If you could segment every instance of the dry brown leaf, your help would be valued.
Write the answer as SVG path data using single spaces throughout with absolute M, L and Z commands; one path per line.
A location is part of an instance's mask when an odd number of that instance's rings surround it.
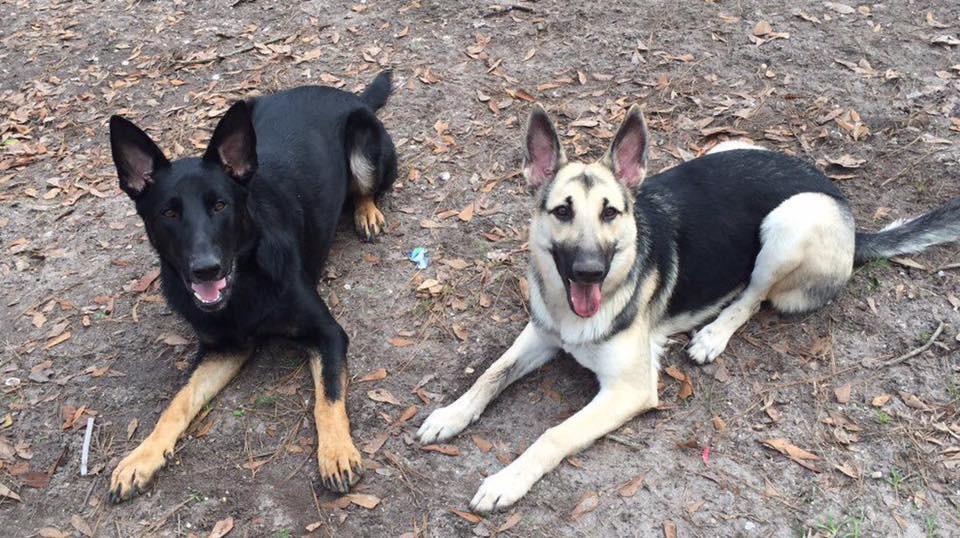
M 379 433 L 362 447 L 362 450 L 369 455 L 373 455 L 377 453 L 389 438 L 391 434 L 389 431 L 384 431 Z
M 360 382 L 378 381 L 383 379 L 387 377 L 387 370 L 381 367 L 374 370 L 368 373 L 361 377 L 356 381 Z
M 722 418 L 718 416 L 714 416 L 712 420 L 712 424 L 716 431 L 721 432 L 726 429 L 726 423 Z
M 457 216 L 461 221 L 465 222 L 469 222 L 473 218 L 475 210 L 475 203 L 470 203 L 459 212 Z
M 522 519 L 522 516 L 519 512 L 515 511 L 506 518 L 506 520 L 497 529 L 497 533 L 502 533 L 515 527 Z
M 834 389 L 835 395 L 837 402 L 841 404 L 845 404 L 849 402 L 851 394 L 852 387 L 849 382 Z
M 454 445 L 446 444 L 431 444 L 429 445 L 421 446 L 421 450 L 426 451 L 438 452 L 439 453 L 450 456 L 460 456 L 460 451 L 458 447 Z
M 172 346 L 184 346 L 189 344 L 189 341 L 184 337 L 177 334 L 165 334 L 160 337 L 161 341 L 166 344 Z
M 45 527 L 38 530 L 38 535 L 43 538 L 70 538 L 71 534 L 59 530 L 59 529 L 52 527 Z
M 389 339 L 388 338 L 388 342 L 395 347 L 407 347 L 413 345 L 415 342 L 412 340 L 400 337 L 393 337 Z
M 584 515 L 595 510 L 599 505 L 599 496 L 597 492 L 593 491 L 589 491 L 584 493 L 570 514 L 570 518 L 573 520 L 577 520 Z
M 478 435 L 475 434 L 470 436 L 472 440 L 479 450 L 484 453 L 488 453 L 493 447 L 493 443 Z
M 449 259 L 445 258 L 440 260 L 440 262 L 456 270 L 461 270 L 470 266 L 471 266 L 471 263 L 459 258 Z
M 396 422 L 397 423 L 403 423 L 408 421 L 416 415 L 418 411 L 418 407 L 415 405 L 410 405 L 401 413 Z
M 848 154 L 844 154 L 837 158 L 826 157 L 826 160 L 829 164 L 845 168 L 852 169 L 860 168 L 867 160 L 855 158 Z
M 389 403 L 395 405 L 402 405 L 390 391 L 382 388 L 378 388 L 366 392 L 369 398 L 374 401 L 384 403 Z
M 881 407 L 887 403 L 888 403 L 892 396 L 888 394 L 882 394 L 877 396 L 872 399 L 871 404 L 876 407 Z
M 663 526 L 664 538 L 677 538 L 677 530 L 676 525 L 673 521 L 669 520 L 663 520 Z
M 72 334 L 70 331 L 66 331 L 48 340 L 45 346 L 45 349 L 50 349 L 66 341 L 71 338 Z
M 678 368 L 674 366 L 670 366 L 664 370 L 668 375 L 681 383 L 681 386 L 678 392 L 678 398 L 685 399 L 693 394 L 693 387 L 690 378 Z
M 899 391 L 899 395 L 906 405 L 912 408 L 925 411 L 929 411 L 930 407 L 926 404 L 919 398 L 915 395 L 903 391 Z
M 93 530 L 85 520 L 77 514 L 71 516 L 70 522 L 73 527 L 84 536 L 93 537 L 94 535 Z
M 22 502 L 21 497 L 4 484 L 0 483 L 0 497 L 4 497 L 12 499 L 18 501 Z
M 135 281 L 126 288 L 126 291 L 137 293 L 144 293 L 160 275 L 160 269 L 156 268 L 149 271 L 136 281 Z
M 355 493 L 346 495 L 350 502 L 358 506 L 360 506 L 366 509 L 371 510 L 377 506 L 381 502 L 381 498 L 369 494 Z
M 45 472 L 35 471 L 28 471 L 18 476 L 22 482 L 23 486 L 38 489 L 43 489 L 49 484 L 51 476 Z
M 849 463 L 845 463 L 841 464 L 835 464 L 834 468 L 850 478 L 855 479 L 859 479 L 861 475 L 860 471 L 853 465 Z
M 447 508 L 450 512 L 467 521 L 473 524 L 480 523 L 484 518 L 476 514 L 455 509 L 451 508 Z
M 842 15 L 855 13 L 857 11 L 852 7 L 843 3 L 826 1 L 827 2 L 822 2 L 824 6 Z
M 633 497 L 642 485 L 645 477 L 645 473 L 640 473 L 622 485 L 618 490 L 618 494 L 622 497 Z
M 817 460 L 820 458 L 814 454 L 794 445 L 787 440 L 782 438 L 770 438 L 772 439 L 763 440 L 762 443 L 782 453 L 791 457 L 803 460 Z
M 796 446 L 785 439 L 781 438 L 771 438 L 760 442 L 763 444 L 774 449 L 787 456 L 795 462 L 808 469 L 815 472 L 819 472 L 817 468 L 808 462 L 811 460 L 819 460 L 820 458 L 812 453 Z
M 772 27 L 769 22 L 765 21 L 760 21 L 753 27 L 753 35 L 759 37 L 765 36 L 773 31 Z
M 137 428 L 140 424 L 140 419 L 134 418 L 127 425 L 127 441 L 133 438 L 133 432 L 137 431 Z
M 208 538 L 221 538 L 231 532 L 234 527 L 234 521 L 231 515 L 216 522 Z

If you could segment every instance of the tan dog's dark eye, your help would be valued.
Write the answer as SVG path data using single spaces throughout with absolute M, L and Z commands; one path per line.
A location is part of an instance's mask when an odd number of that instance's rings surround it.
M 219 212 L 223 210 L 226 206 L 225 202 L 222 201 L 218 201 L 213 205 L 212 210 L 215 212 Z
M 604 222 L 610 222 L 620 214 L 620 211 L 613 207 L 606 207 L 602 212 L 601 217 Z
M 178 217 L 178 213 L 175 209 L 169 208 L 171 209 L 166 209 L 162 214 L 164 217 L 173 219 Z
M 572 211 L 570 207 L 566 205 L 562 205 L 564 206 L 559 206 L 553 209 L 551 212 L 558 220 L 563 221 L 568 221 L 572 219 Z

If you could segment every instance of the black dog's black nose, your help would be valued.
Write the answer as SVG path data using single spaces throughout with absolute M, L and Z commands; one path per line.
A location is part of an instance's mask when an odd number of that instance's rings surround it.
M 606 268 L 603 260 L 594 258 L 578 259 L 572 265 L 572 272 L 573 278 L 576 282 L 585 283 L 598 283 L 602 281 L 605 276 Z
M 209 281 L 217 279 L 220 276 L 222 268 L 219 260 L 212 255 L 208 255 L 195 258 L 190 263 L 190 271 L 191 275 L 195 280 L 202 281 Z

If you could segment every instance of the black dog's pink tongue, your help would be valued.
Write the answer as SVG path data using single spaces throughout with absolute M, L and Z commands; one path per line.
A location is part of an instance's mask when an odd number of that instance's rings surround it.
M 600 310 L 601 296 L 601 288 L 599 283 L 594 284 L 590 283 L 578 283 L 570 280 L 570 301 L 576 314 L 582 317 L 590 317 L 596 314 Z
M 191 287 L 195 295 L 204 303 L 213 303 L 219 300 L 221 295 L 221 290 L 226 287 L 226 278 L 222 278 L 216 281 L 198 282 L 191 283 Z

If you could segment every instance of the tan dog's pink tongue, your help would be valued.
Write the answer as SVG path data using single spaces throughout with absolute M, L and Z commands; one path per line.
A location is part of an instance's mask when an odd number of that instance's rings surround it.
M 576 314 L 582 317 L 591 317 L 599 311 L 601 300 L 601 288 L 599 283 L 595 284 L 583 284 L 570 281 L 570 301 Z
M 226 287 L 226 279 L 224 278 L 215 281 L 199 282 L 191 283 L 191 287 L 194 293 L 199 299 L 205 303 L 213 303 L 220 299 L 221 290 Z

